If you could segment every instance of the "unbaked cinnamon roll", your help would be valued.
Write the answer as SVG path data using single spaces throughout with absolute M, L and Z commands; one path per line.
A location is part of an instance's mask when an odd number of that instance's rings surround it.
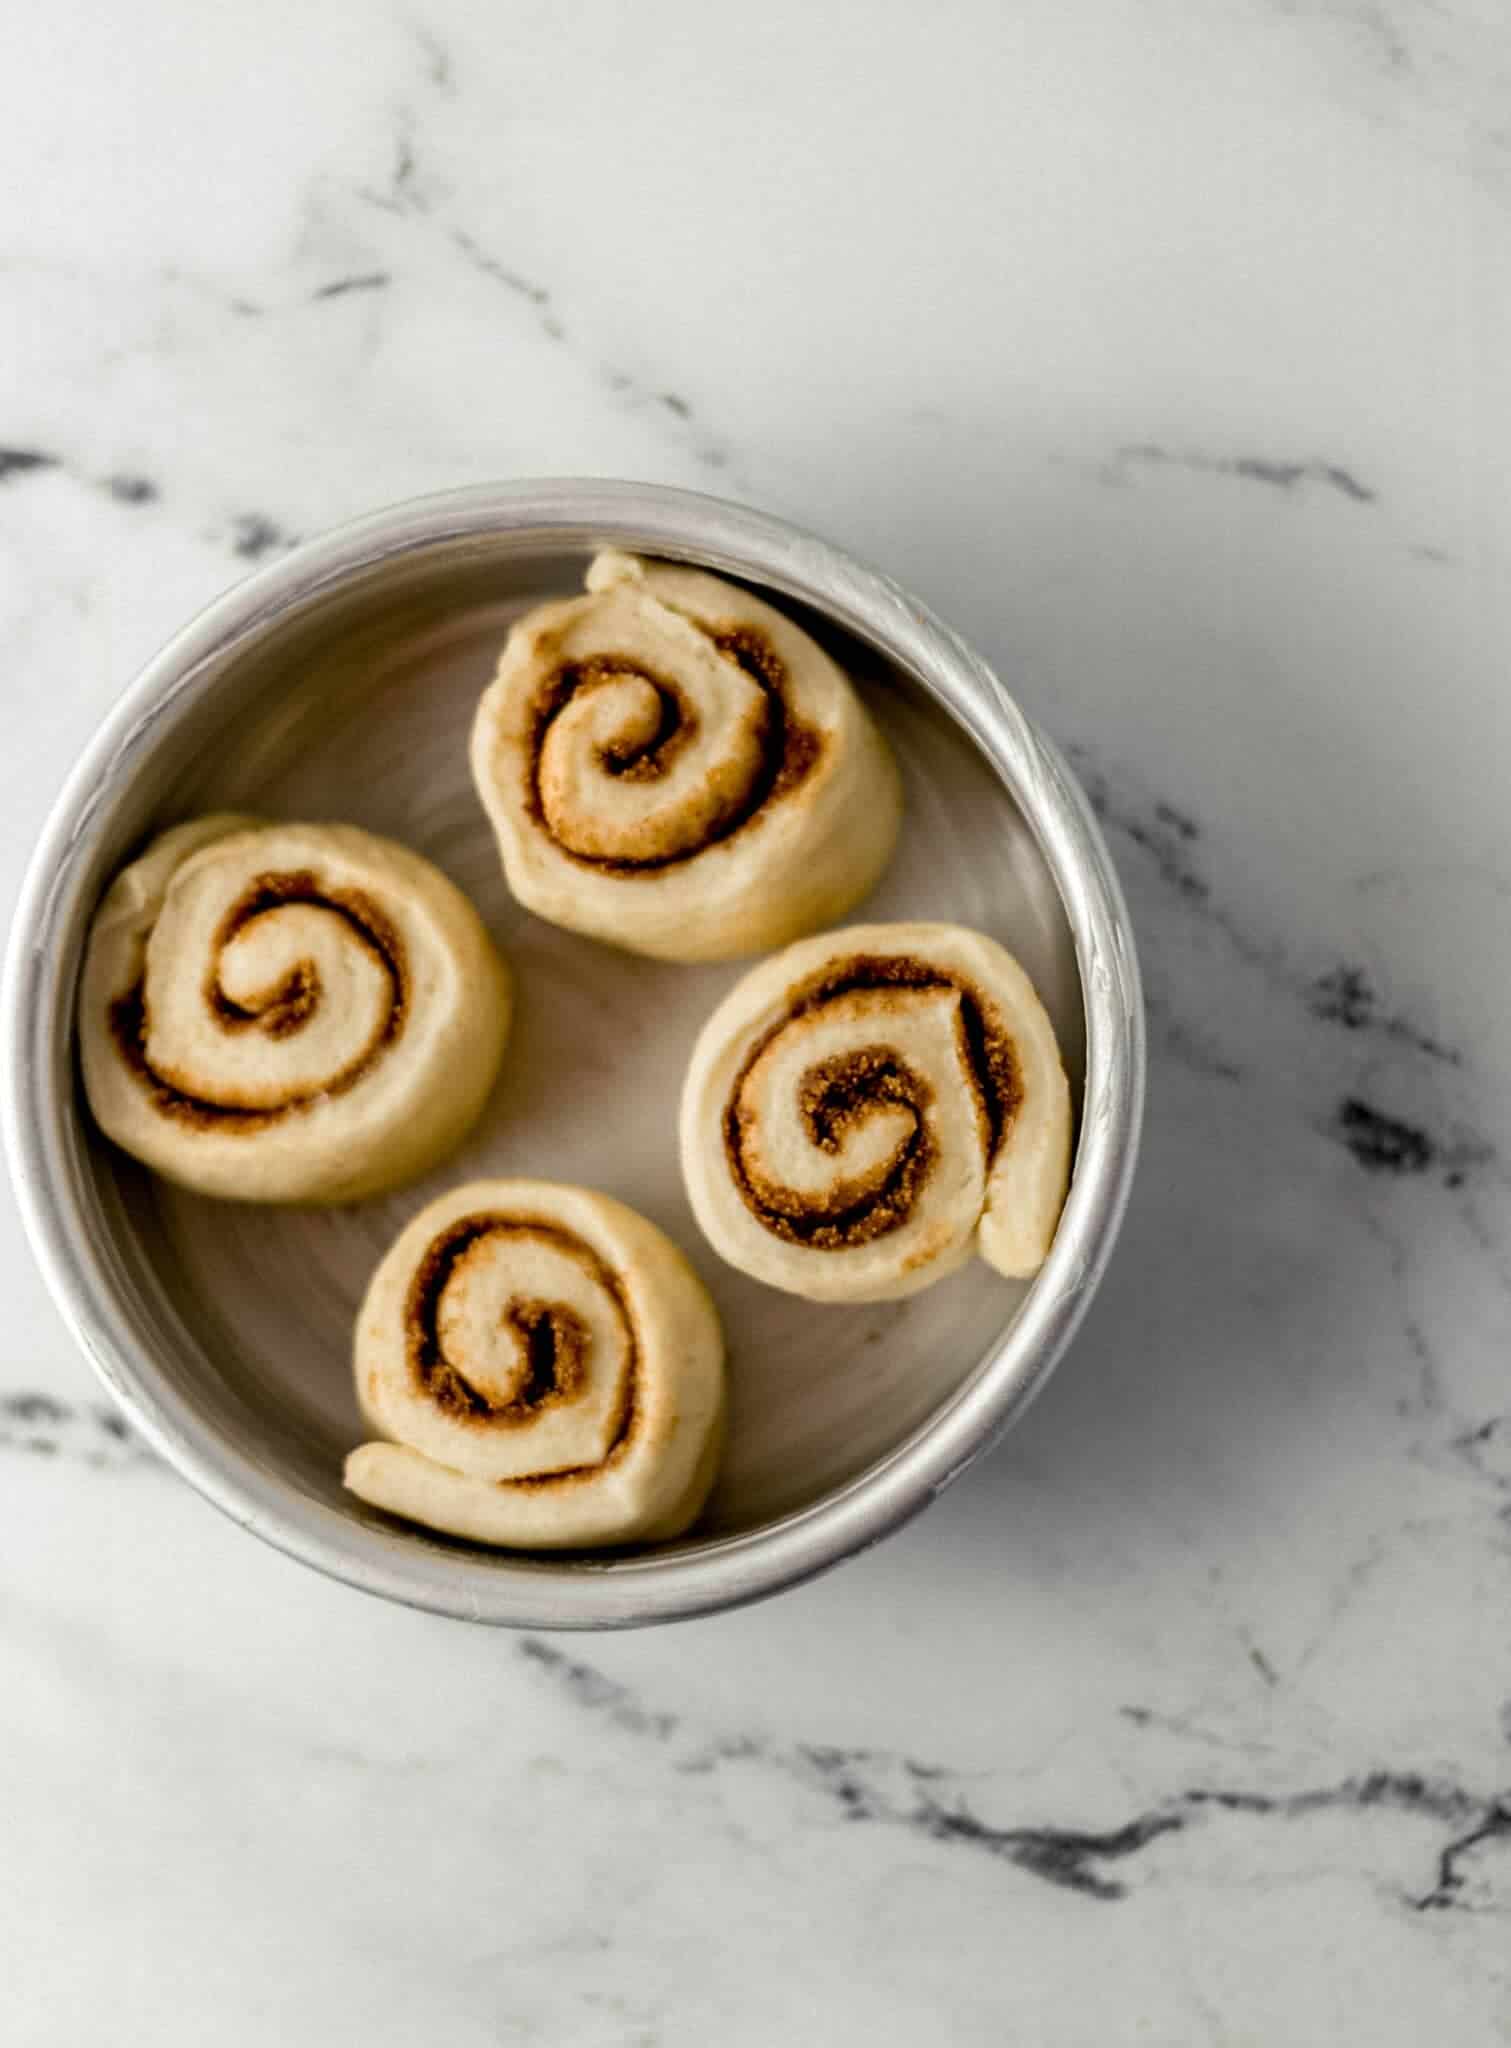
M 627 1206 L 592 1190 L 539 1181 L 499 1179 L 458 1188 L 426 1208 L 401 1235 L 378 1268 L 359 1316 L 353 1352 L 359 1404 L 380 1441 L 363 1444 L 346 1460 L 345 1484 L 363 1500 L 417 1523 L 493 1546 L 544 1550 L 665 1540 L 683 1532 L 699 1514 L 712 1484 L 723 1434 L 723 1337 L 712 1301 L 680 1251 L 660 1230 Z
M 715 1249 L 734 1266 L 786 1291 L 821 1301 L 883 1300 L 911 1295 L 979 1254 L 1006 1276 L 1030 1277 L 1047 1254 L 1067 1190 L 1071 1139 L 1071 1100 L 1052 1025 L 1025 971 L 1005 949 L 984 935 L 942 923 L 855 926 L 798 944 L 751 970 L 714 1012 L 697 1041 L 682 1097 L 681 1148 L 685 1180 L 698 1221 Z
M 891 754 L 844 673 L 807 633 L 763 600 L 706 573 L 609 552 L 592 562 L 586 596 L 542 605 L 516 624 L 476 718 L 472 742 L 473 775 L 497 836 L 508 881 L 518 900 L 549 921 L 644 954 L 680 962 L 726 958 L 777 945 L 844 915 L 872 887 L 892 853 L 900 820 L 900 784 Z
M 339 1202 L 399 1185 L 450 1153 L 477 1117 L 495 1077 L 508 1031 L 511 995 L 506 969 L 470 901 L 430 863 L 402 846 L 348 826 L 274 824 L 219 814 L 167 830 L 115 879 L 93 920 L 81 986 L 79 1028 L 85 1088 L 95 1118 L 108 1137 L 166 1177 L 206 1194 L 249 1201 Z

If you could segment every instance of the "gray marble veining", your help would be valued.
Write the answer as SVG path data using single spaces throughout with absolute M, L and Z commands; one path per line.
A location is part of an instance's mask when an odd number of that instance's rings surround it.
M 111 1416 L 46 1303 L 6 1199 L 0 1249 L 15 1319 L 0 1373 L 0 1914 L 23 1960 L 0 1989 L 0 2034 L 58 2048 L 112 2025 L 133 2040 L 650 2043 L 832 2041 L 1489 2044 L 1511 2040 L 1511 1102 L 1506 1084 L 1511 443 L 1511 25 L 1475 0 L 1083 0 L 952 12 L 863 7 L 487 9 L 477 0 L 192 18 L 181 0 L 64 1 L 17 30 L 1 81 L 0 595 L 14 740 L 0 761 L 0 877 L 9 899 L 56 782 L 126 675 L 227 580 L 332 521 L 402 495 L 507 473 L 620 472 L 749 496 L 871 555 L 959 623 L 1072 758 L 1107 826 L 1140 932 L 1154 1049 L 1145 1157 L 1119 1258 L 1075 1348 L 1024 1425 L 912 1528 L 828 1579 L 749 1613 L 591 1645 L 495 1637 L 366 1604 L 265 1552 L 192 1499 Z

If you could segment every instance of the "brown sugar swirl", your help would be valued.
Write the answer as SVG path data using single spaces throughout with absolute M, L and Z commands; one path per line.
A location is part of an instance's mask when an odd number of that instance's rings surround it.
M 918 996 L 945 997 L 951 1009 L 960 1084 L 971 1099 L 984 1167 L 988 1169 L 1022 1096 L 1010 1038 L 997 1008 L 972 983 L 920 960 L 900 955 L 856 955 L 833 963 L 789 992 L 789 1015 L 753 1047 L 733 1088 L 725 1116 L 725 1142 L 732 1176 L 749 1210 L 778 1236 L 825 1251 L 858 1246 L 904 1225 L 938 1161 L 934 1083 L 885 1035 L 905 1036 L 908 1013 Z M 770 1056 L 777 1038 L 832 1038 L 835 1019 L 842 1020 L 844 1036 L 864 1041 L 820 1057 L 797 1078 L 796 1111 L 802 1134 L 817 1152 L 837 1162 L 844 1157 L 846 1139 L 877 1110 L 896 1112 L 897 1140 L 881 1157 L 816 1189 L 795 1189 L 769 1177 L 758 1139 L 765 1069 L 790 1073 L 790 1062 Z
M 251 1101 L 255 1088 L 231 1081 L 227 1097 L 215 1095 L 216 1077 L 154 1062 L 149 1053 L 150 1015 L 145 978 L 110 1005 L 111 1026 L 123 1060 L 139 1074 L 160 1112 L 191 1124 L 219 1123 L 222 1128 L 252 1128 L 351 1088 L 403 1030 L 407 979 L 403 944 L 388 917 L 359 890 L 324 889 L 314 873 L 262 873 L 226 914 L 216 935 L 202 992 L 206 1016 L 212 1028 L 233 1037 L 253 1030 L 272 1040 L 283 1040 L 306 1028 L 329 996 L 317 957 L 299 953 L 296 936 L 288 966 L 276 964 L 265 988 L 242 987 L 233 998 L 221 977 L 225 951 L 261 921 L 298 904 L 336 920 L 342 943 L 359 947 L 387 985 L 368 1040 L 327 1076 L 292 1084 L 278 1101 Z M 265 934 L 277 948 L 277 935 Z
M 511 1547 L 564 1548 L 677 1534 L 698 1513 L 713 1478 L 723 1411 L 723 1341 L 709 1297 L 671 1241 L 637 1213 L 594 1191 L 552 1183 L 497 1181 L 452 1190 L 414 1219 L 383 1260 L 358 1317 L 353 1362 L 359 1404 L 376 1437 L 347 1459 L 346 1485 L 372 1504 L 435 1528 Z
M 791 794 L 817 762 L 822 742 L 789 708 L 784 666 L 767 639 L 754 627 L 729 627 L 706 637 L 754 686 L 726 706 L 717 732 L 708 716 L 700 717 L 692 688 L 626 654 L 607 653 L 563 664 L 548 678 L 537 699 L 527 771 L 526 807 L 539 826 L 571 859 L 612 874 L 645 876 L 690 859 L 749 825 L 767 804 Z M 632 788 L 647 800 L 626 806 L 605 802 L 595 774 Z
M 618 1409 L 608 1454 L 628 1435 L 634 1411 L 635 1336 L 623 1295 L 611 1271 L 586 1244 L 542 1218 L 474 1214 L 461 1217 L 433 1240 L 416 1266 L 406 1310 L 408 1360 L 414 1385 L 441 1413 L 481 1428 L 518 1430 L 587 1393 L 595 1328 L 572 1302 L 528 1291 L 532 1281 L 498 1299 L 489 1277 L 497 1266 L 517 1262 L 544 1283 L 553 1265 L 563 1262 L 605 1304 L 610 1338 L 623 1361 Z M 487 1297 L 480 1314 L 471 1296 L 476 1287 Z
M 1007 951 L 981 934 L 942 924 L 859 927 L 805 942 L 754 969 L 714 1013 L 697 1044 L 684 1089 L 681 1134 L 684 1173 L 699 1222 L 722 1256 L 768 1282 L 820 1300 L 888 1299 L 912 1292 L 963 1263 L 977 1249 L 1003 1271 L 1032 1272 L 1044 1257 L 1066 1188 L 1070 1130 L 1069 1096 L 1052 1027 L 1025 973 Z
M 96 1119 L 110 1138 L 157 1170 L 202 1192 L 247 1200 L 341 1200 L 398 1184 L 450 1151 L 473 1120 L 491 1086 L 507 1034 L 510 1005 L 507 973 L 471 904 L 434 866 L 395 843 L 346 826 L 267 825 L 233 816 L 214 816 L 166 831 L 117 877 L 93 921 L 81 992 L 79 1030 L 86 1088 Z
M 842 913 L 878 877 L 895 841 L 901 802 L 892 757 L 842 669 L 807 632 L 755 594 L 702 572 L 607 552 L 593 561 L 585 595 L 537 607 L 515 624 L 474 723 L 471 767 L 515 895 L 551 921 L 653 956 L 672 959 L 723 958 L 781 941 Z

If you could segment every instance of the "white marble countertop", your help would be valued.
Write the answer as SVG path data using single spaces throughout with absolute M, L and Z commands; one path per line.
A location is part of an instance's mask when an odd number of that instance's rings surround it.
M 1118 1259 L 1081 1337 L 1028 1421 L 917 1523 L 859 1562 L 754 1611 L 631 1637 L 527 1640 L 394 1611 L 308 1574 L 225 1524 L 116 1426 L 45 1296 L 6 1196 L 0 1250 L 15 1332 L 0 1365 L 0 2033 L 8 2043 L 626 2043 L 1406 2044 L 1511 2041 L 1511 1095 L 1506 1086 L 1511 415 L 1511 25 L 1499 0 L 1082 0 L 583 5 L 457 0 L 212 9 L 173 0 L 54 0 L 11 23 L 0 89 L 0 606 L 11 736 L 0 758 L 0 881 L 6 900 L 65 765 L 137 665 L 204 599 L 299 535 L 403 494 L 508 474 L 591 470 L 702 485 L 799 517 L 911 582 L 979 643 L 1078 762 L 1101 805 L 1140 929 L 1155 1038 L 1145 1159 Z

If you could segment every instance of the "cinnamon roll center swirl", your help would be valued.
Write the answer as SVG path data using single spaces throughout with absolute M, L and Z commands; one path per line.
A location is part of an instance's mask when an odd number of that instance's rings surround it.
M 369 1023 L 352 1051 L 317 1082 L 278 1088 L 274 1100 L 263 1099 L 275 1084 L 227 1075 L 224 1084 L 208 1084 L 186 1066 L 152 1056 L 153 972 L 151 960 L 135 985 L 108 1006 L 111 1035 L 124 1062 L 149 1092 L 158 1111 L 192 1126 L 252 1131 L 354 1087 L 403 1032 L 408 999 L 408 971 L 404 947 L 394 926 L 375 901 L 362 891 L 324 886 L 312 870 L 258 875 L 219 921 L 202 985 L 203 1018 L 212 1045 L 254 1034 L 275 1044 L 298 1037 L 327 1005 L 328 993 L 314 949 L 304 950 L 311 939 L 353 948 L 375 990 Z M 265 964 L 268 951 L 277 957 L 275 967 Z
M 930 1112 L 935 1086 L 910 1058 L 905 1045 L 869 1035 L 891 1021 L 901 1042 L 916 998 L 951 1000 L 958 1083 L 970 1092 L 983 1169 L 988 1171 L 1022 1101 L 1022 1084 L 1010 1036 L 996 1007 L 965 977 L 907 956 L 858 955 L 833 963 L 789 992 L 787 1014 L 756 1039 L 733 1083 L 724 1115 L 724 1147 L 730 1175 L 747 1209 L 775 1236 L 818 1250 L 853 1249 L 904 1226 L 941 1161 Z M 874 1126 L 875 1140 L 858 1170 L 840 1171 L 822 1185 L 792 1185 L 767 1163 L 763 1131 L 785 1060 L 822 1021 L 855 1031 L 857 1043 L 819 1056 L 797 1074 L 794 1105 L 798 1127 L 816 1153 L 839 1160 L 851 1141 Z
M 569 858 L 609 874 L 651 874 L 676 865 L 733 836 L 805 779 L 820 757 L 822 739 L 793 714 L 784 665 L 762 633 L 745 626 L 709 632 L 709 643 L 755 687 L 743 693 L 736 710 L 713 730 L 689 691 L 677 679 L 628 654 L 604 653 L 557 667 L 537 696 L 528 753 L 526 803 L 534 821 Z M 634 805 L 613 799 L 613 785 L 640 786 L 645 802 Z
M 595 1379 L 623 1364 L 622 1394 L 609 1431 L 610 1452 L 627 1438 L 632 1420 L 638 1351 L 634 1327 L 622 1289 L 611 1269 L 582 1240 L 548 1221 L 500 1215 L 463 1216 L 432 1243 L 415 1269 L 405 1308 L 407 1362 L 412 1384 L 443 1416 L 492 1430 L 528 1427 L 548 1412 L 587 1399 Z M 567 1262 L 585 1297 L 577 1303 L 516 1290 L 507 1279 L 510 1260 L 533 1250 Z M 603 1348 L 591 1325 L 606 1320 L 618 1361 L 594 1354 Z

